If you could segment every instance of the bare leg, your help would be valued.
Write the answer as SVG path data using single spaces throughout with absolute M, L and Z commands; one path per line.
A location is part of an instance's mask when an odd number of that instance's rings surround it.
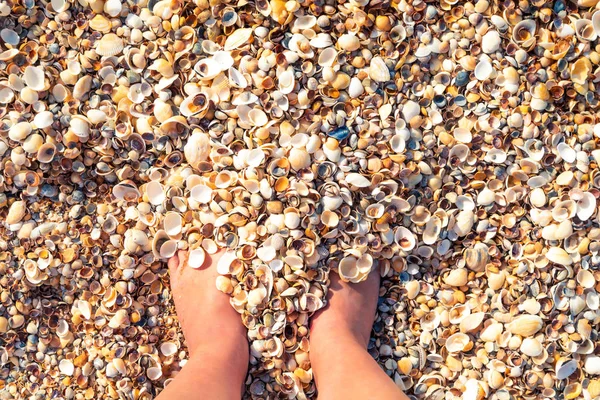
M 207 257 L 201 269 L 192 269 L 187 264 L 187 252 L 181 251 L 168 262 L 171 278 L 171 287 L 178 316 L 190 354 L 189 361 L 173 380 L 158 397 L 158 400 L 237 399 L 241 398 L 249 360 L 249 350 L 246 338 L 246 330 L 242 323 L 239 315 L 230 305 L 229 296 L 217 290 L 215 284 L 217 275 L 216 264 L 223 252 Z
M 311 324 L 310 357 L 320 400 L 359 400 L 370 399 L 387 400 L 408 399 L 390 378 L 385 373 L 366 350 L 375 316 L 380 278 L 377 272 L 373 272 L 366 281 L 359 284 L 344 283 L 335 272 L 330 275 L 331 283 L 328 295 L 329 303 L 327 307 L 316 314 Z

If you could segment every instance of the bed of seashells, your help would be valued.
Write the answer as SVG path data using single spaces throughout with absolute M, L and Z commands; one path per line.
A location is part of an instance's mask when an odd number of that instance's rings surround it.
M 309 359 L 309 317 L 324 305 L 330 269 L 349 282 L 361 282 L 372 270 L 383 277 L 377 318 L 369 350 L 395 382 L 414 399 L 594 398 L 600 396 L 600 297 L 600 224 L 597 199 L 600 195 L 598 102 L 600 10 L 597 0 L 518 1 L 256 0 L 225 1 L 1 0 L 0 17 L 0 398 L 146 399 L 154 397 L 185 363 L 186 351 L 171 300 L 165 261 L 179 248 L 191 250 L 191 267 L 201 266 L 205 254 L 228 248 L 219 265 L 218 288 L 229 295 L 247 328 L 252 353 L 246 398 L 314 398 L 316 394 Z

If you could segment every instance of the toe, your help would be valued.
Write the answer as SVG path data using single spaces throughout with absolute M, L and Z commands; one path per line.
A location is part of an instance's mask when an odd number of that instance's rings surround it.
M 176 270 L 179 265 L 179 260 L 178 255 L 175 255 L 168 260 L 168 268 L 170 272 L 171 273 L 172 273 Z

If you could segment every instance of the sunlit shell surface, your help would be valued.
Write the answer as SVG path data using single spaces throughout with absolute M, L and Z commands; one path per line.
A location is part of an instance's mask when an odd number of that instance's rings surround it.
M 592 399 L 600 397 L 600 213 L 600 134 L 598 78 L 600 74 L 600 3 L 596 0 L 562 1 L 353 0 L 330 1 L 120 1 L 0 1 L 0 399 L 152 399 L 186 364 L 188 353 L 172 302 L 166 261 L 180 249 L 189 251 L 188 266 L 199 269 L 220 249 L 227 249 L 217 266 L 216 289 L 228 294 L 247 329 L 252 352 L 244 399 L 317 399 L 310 361 L 310 317 L 327 303 L 330 271 L 353 285 L 376 273 L 382 277 L 377 315 L 367 350 L 397 385 L 414 399 Z

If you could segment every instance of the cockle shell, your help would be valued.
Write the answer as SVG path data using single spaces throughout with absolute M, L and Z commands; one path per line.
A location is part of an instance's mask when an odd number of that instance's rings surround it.
M 534 315 L 522 315 L 516 317 L 513 321 L 507 324 L 507 328 L 511 333 L 525 337 L 529 337 L 532 336 L 539 331 L 543 327 L 543 323 L 542 319 L 538 316 Z
M 96 48 L 96 53 L 101 56 L 113 56 L 117 55 L 121 53 L 124 47 L 123 39 L 116 35 L 112 33 L 108 33 L 101 38 L 97 43 Z
M 380 57 L 373 57 L 371 60 L 369 70 L 369 75 L 374 81 L 379 82 L 385 82 L 390 81 L 391 77 L 389 69 L 385 63 L 385 61 Z

